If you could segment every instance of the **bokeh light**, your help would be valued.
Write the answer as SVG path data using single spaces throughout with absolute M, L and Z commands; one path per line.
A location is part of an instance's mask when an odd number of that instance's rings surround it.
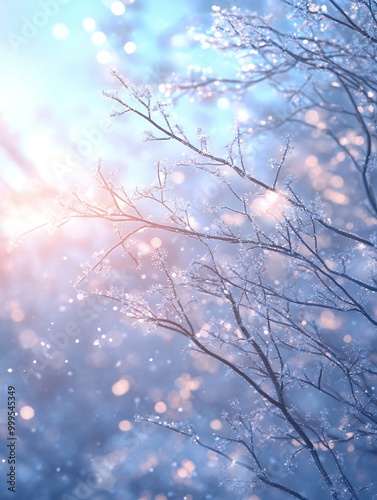
M 127 54 L 131 54 L 135 52 L 136 50 L 136 44 L 133 42 L 126 42 L 124 46 L 124 50 Z
M 98 62 L 101 64 L 108 64 L 112 59 L 112 55 L 109 51 L 105 50 L 102 50 L 98 52 L 96 57 Z
M 83 23 L 82 23 L 85 30 L 85 31 L 89 32 L 93 32 L 94 31 L 96 27 L 96 23 L 94 19 L 90 17 L 83 19 Z
M 54 37 L 55 38 L 59 40 L 63 40 L 67 38 L 69 34 L 69 30 L 67 26 L 66 25 L 62 23 L 57 23 L 59 24 L 55 24 L 52 28 L 52 33 Z
M 35 414 L 35 413 L 34 409 L 30 406 L 24 405 L 26 406 L 21 407 L 20 411 L 20 415 L 22 419 L 27 420 L 29 420 L 33 418 Z
M 95 31 L 91 36 L 91 38 L 92 42 L 96 45 L 101 45 L 105 44 L 107 39 L 105 34 L 104 33 L 100 31 Z
M 130 389 L 130 385 L 128 381 L 124 379 L 122 379 L 117 382 L 113 384 L 112 389 L 113 394 L 116 396 L 122 396 L 126 394 L 129 390 Z
M 124 14 L 125 10 L 126 10 L 124 4 L 120 1 L 114 1 L 116 2 L 112 2 L 110 8 L 112 13 L 117 16 Z

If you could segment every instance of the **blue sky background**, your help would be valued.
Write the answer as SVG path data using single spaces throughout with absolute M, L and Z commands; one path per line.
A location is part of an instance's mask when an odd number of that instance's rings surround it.
M 114 87 L 114 82 L 109 73 L 110 67 L 115 67 L 127 77 L 139 83 L 153 84 L 174 70 L 186 73 L 186 69 L 189 64 L 206 62 L 195 56 L 195 42 L 187 36 L 186 31 L 192 25 L 208 27 L 210 23 L 210 2 L 181 2 L 172 8 L 172 2 L 124 2 L 124 13 L 120 15 L 122 3 L 109 1 L 81 2 L 68 1 L 63 5 L 52 2 L 56 6 L 56 14 L 43 14 L 42 2 L 24 2 L 21 9 L 20 4 L 3 6 L 2 27 L 3 38 L 1 49 L 3 76 L 1 80 L 1 105 L 3 126 L 12 134 L 22 157 L 34 173 L 53 185 L 56 180 L 50 164 L 62 157 L 67 149 L 79 141 L 83 130 L 95 128 L 109 113 L 109 105 L 100 95 L 101 89 Z M 13 186 L 20 186 L 21 173 L 19 165 L 15 164 L 13 169 L 7 169 L 6 178 Z M 111 138 L 100 145 L 86 163 L 107 152 L 110 148 Z M 127 139 L 122 145 L 127 147 Z

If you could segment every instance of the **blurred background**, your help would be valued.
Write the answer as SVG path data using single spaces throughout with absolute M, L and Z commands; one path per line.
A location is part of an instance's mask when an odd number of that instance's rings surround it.
M 1 301 L 0 310 L 1 375 L 0 434 L 6 439 L 6 395 L 9 384 L 16 388 L 17 408 L 17 494 L 10 493 L 4 484 L 8 468 L 5 442 L 0 449 L 1 498 L 40 500 L 87 498 L 93 500 L 117 499 L 121 500 L 212 499 L 228 498 L 229 492 L 217 482 L 222 465 L 212 453 L 199 448 L 180 436 L 134 421 L 135 414 L 168 414 L 179 419 L 191 419 L 201 431 L 210 434 L 222 426 L 217 418 L 227 397 L 238 396 L 229 379 L 218 402 L 217 391 L 223 372 L 212 360 L 205 363 L 184 351 L 184 343 L 162 332 L 146 339 L 140 331 L 128 327 L 110 302 L 84 299 L 73 289 L 82 263 L 94 251 L 106 246 L 106 233 L 95 233 L 101 228 L 81 223 L 53 231 L 43 228 L 25 236 L 19 245 L 11 245 L 16 236 L 48 221 L 55 210 L 55 197 L 69 193 L 76 185 L 85 190 L 100 157 L 106 167 L 116 167 L 130 186 L 145 182 L 159 156 L 142 141 L 143 124 L 130 120 L 109 120 L 112 105 L 102 97 L 101 90 L 117 87 L 109 71 L 113 67 L 137 84 L 149 84 L 155 89 L 174 72 L 185 76 L 197 67 L 216 64 L 216 55 L 200 50 L 200 44 L 186 33 L 191 26 L 202 32 L 211 26 L 211 1 L 185 0 L 180 2 L 144 0 L 81 0 L 22 0 L 16 3 L 2 2 L 0 9 L 1 38 L 0 121 L 0 251 Z M 188 102 L 180 104 L 187 123 L 199 123 L 222 138 L 232 124 L 232 114 L 226 97 L 211 103 L 211 116 L 203 103 L 193 112 Z M 194 186 L 194 194 L 200 201 L 211 195 L 211 186 Z M 119 267 L 112 279 L 124 282 L 131 279 L 126 268 Z

